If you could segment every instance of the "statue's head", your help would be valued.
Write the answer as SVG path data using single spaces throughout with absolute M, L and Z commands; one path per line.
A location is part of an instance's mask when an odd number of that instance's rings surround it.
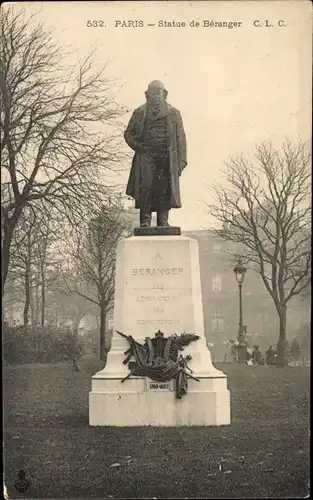
M 168 93 L 164 86 L 162 82 L 158 80 L 153 80 L 155 81 L 150 82 L 147 89 L 145 93 L 148 104 L 150 104 L 153 106 L 157 106 L 161 104 L 161 103 L 165 101 Z

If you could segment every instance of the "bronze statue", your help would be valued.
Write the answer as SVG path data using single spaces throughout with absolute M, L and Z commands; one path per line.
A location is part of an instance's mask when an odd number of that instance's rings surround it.
M 169 226 L 168 219 L 170 208 L 181 208 L 179 181 L 180 175 L 187 164 L 186 157 L 186 139 L 182 119 L 179 111 L 166 102 L 167 92 L 162 82 L 156 80 L 150 83 L 145 93 L 147 102 L 134 111 L 124 134 L 125 141 L 135 152 L 127 186 L 126 194 L 135 199 L 135 207 L 140 209 L 140 227 L 151 227 L 151 212 L 157 212 L 157 226 Z

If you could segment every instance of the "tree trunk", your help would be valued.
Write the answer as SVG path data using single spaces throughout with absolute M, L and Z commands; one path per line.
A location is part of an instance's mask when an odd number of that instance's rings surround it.
M 41 326 L 44 327 L 45 323 L 45 312 L 46 298 L 46 294 L 45 275 L 44 266 L 41 266 Z
M 104 362 L 104 367 L 105 367 L 107 360 L 106 336 L 106 309 L 104 305 L 101 305 L 100 310 L 100 360 Z
M 41 324 L 40 323 L 40 319 L 39 315 L 40 311 L 40 305 L 39 286 L 39 278 L 38 275 L 36 279 L 35 292 L 35 320 L 37 325 Z
M 31 293 L 30 286 L 30 273 L 29 266 L 27 263 L 26 267 L 25 278 L 25 299 L 23 317 L 23 323 L 26 327 L 27 326 L 29 322 L 29 312 L 31 300 L 30 293 Z
M 30 296 L 29 294 L 30 302 L 30 311 L 31 323 L 33 326 L 36 322 L 35 305 L 34 297 L 33 278 L 33 274 L 30 268 Z
M 32 249 L 31 234 L 32 233 L 28 232 L 27 237 L 27 255 L 25 267 L 26 267 L 25 278 L 25 293 L 26 301 L 25 299 L 24 320 L 24 324 L 28 324 L 29 320 L 28 318 L 29 314 L 29 309 L 31 314 L 31 324 L 35 323 L 34 322 L 34 308 L 33 293 L 32 286 L 33 282 L 32 269 Z M 26 315 L 27 313 L 27 320 L 25 323 Z
M 9 268 L 10 258 L 10 249 L 13 235 L 15 227 L 17 223 L 20 213 L 16 211 L 12 217 L 10 218 L 5 217 L 3 227 L 2 251 L 2 298 L 4 294 L 4 288 Z
M 76 317 L 73 322 L 73 330 L 78 332 L 78 330 L 81 319 Z
M 73 367 L 76 372 L 80 372 L 81 371 L 79 363 L 80 356 L 78 352 L 78 345 L 79 343 L 78 334 L 77 330 L 74 330 L 73 335 L 73 358 L 72 356 Z
M 277 368 L 286 366 L 288 363 L 288 350 L 286 336 L 286 327 L 287 315 L 287 311 L 286 307 L 282 307 L 279 313 L 279 339 L 277 345 L 277 355 L 276 364 Z

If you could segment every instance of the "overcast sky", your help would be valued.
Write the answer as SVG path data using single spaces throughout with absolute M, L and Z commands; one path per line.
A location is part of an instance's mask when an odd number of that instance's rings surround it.
M 203 201 L 210 201 L 212 183 L 218 181 L 224 160 L 237 152 L 246 152 L 257 142 L 269 139 L 280 142 L 284 137 L 309 139 L 311 132 L 311 15 L 311 1 L 294 1 L 168 2 L 51 2 L 26 4 L 28 13 L 40 11 L 38 17 L 49 27 L 54 29 L 61 45 L 71 44 L 83 58 L 95 45 L 99 47 L 97 58 L 99 64 L 111 59 L 108 71 L 110 76 L 119 78 L 124 85 L 119 94 L 120 103 L 132 109 L 145 102 L 144 93 L 150 80 L 161 79 L 168 90 L 168 102 L 179 109 L 183 118 L 187 138 L 188 165 L 181 178 L 182 209 L 171 211 L 170 223 L 180 225 L 184 230 L 211 226 L 212 220 L 205 212 Z M 160 20 L 187 22 L 186 28 L 160 28 L 156 26 L 132 28 L 115 27 L 115 20 L 141 20 L 145 23 L 156 23 Z M 202 21 L 242 21 L 242 28 L 205 28 Z M 106 27 L 87 27 L 87 20 L 103 21 Z M 253 21 L 258 20 L 264 25 L 266 18 L 273 27 L 253 27 Z M 193 28 L 188 25 L 192 20 L 199 21 L 201 27 Z M 285 27 L 277 27 L 278 20 L 284 20 Z M 128 171 L 123 177 L 126 184 Z M 126 123 L 130 117 L 130 112 L 125 118 Z M 24 6 L 16 3 L 16 9 Z

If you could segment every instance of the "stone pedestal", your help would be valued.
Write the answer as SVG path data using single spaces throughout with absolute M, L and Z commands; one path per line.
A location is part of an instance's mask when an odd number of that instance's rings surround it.
M 135 236 L 123 239 L 118 242 L 114 313 L 114 330 L 111 349 L 105 369 L 92 376 L 92 389 L 89 395 L 89 423 L 93 426 L 111 425 L 116 426 L 139 426 L 226 425 L 230 423 L 230 396 L 227 387 L 227 379 L 224 373 L 214 368 L 204 334 L 202 301 L 199 262 L 197 241 L 183 236 L 160 235 L 156 236 Z M 121 379 L 129 373 L 128 367 L 123 365 L 124 353 L 129 347 L 127 340 L 118 335 L 115 330 L 134 337 L 138 342 L 143 343 L 146 337 L 153 338 L 156 331 L 161 330 L 167 338 L 170 334 L 193 333 L 199 336 L 199 340 L 191 343 L 183 352 L 192 356 L 189 366 L 200 381 L 188 380 L 188 394 L 177 400 L 174 391 L 174 381 L 161 385 L 143 377 L 132 377 L 121 384 Z

